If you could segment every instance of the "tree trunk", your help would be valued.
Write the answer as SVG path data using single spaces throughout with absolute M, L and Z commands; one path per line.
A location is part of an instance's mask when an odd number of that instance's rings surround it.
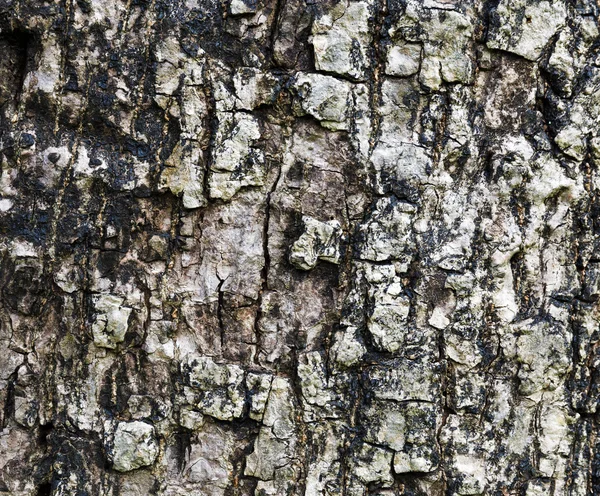
M 0 0 L 0 495 L 278 495 L 600 495 L 599 387 L 600 203 L 600 50 L 597 1 L 581 0 Z

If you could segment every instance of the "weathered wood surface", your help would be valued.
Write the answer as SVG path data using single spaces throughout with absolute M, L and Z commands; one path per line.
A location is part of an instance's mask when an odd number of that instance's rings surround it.
M 588 0 L 0 0 L 0 493 L 17 496 L 72 495 L 330 495 L 600 495 L 599 385 L 600 203 L 600 61 L 597 2 Z

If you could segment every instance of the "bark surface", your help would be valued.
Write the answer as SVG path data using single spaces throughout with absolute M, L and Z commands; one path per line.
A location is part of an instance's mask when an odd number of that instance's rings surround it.
M 600 495 L 599 387 L 600 205 L 600 48 L 597 1 L 585 0 L 0 0 L 0 493 L 16 496 L 111 495 L 221 496 Z

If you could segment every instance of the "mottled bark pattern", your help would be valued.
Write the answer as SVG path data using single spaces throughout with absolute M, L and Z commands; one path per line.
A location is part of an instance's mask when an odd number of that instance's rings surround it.
M 600 495 L 599 389 L 600 385 L 600 223 L 600 48 L 597 1 L 583 0 L 0 0 L 0 493 L 16 496 L 71 495 L 328 495 Z

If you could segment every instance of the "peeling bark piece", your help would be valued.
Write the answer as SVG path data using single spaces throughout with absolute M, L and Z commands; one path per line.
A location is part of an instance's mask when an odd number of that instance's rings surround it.
M 245 475 L 256 477 L 265 481 L 273 480 L 278 473 L 281 479 L 285 480 L 294 476 L 292 468 L 297 442 L 295 420 L 295 407 L 292 401 L 294 395 L 288 380 L 280 377 L 274 377 L 267 405 L 263 418 L 263 425 L 254 444 L 254 451 L 246 457 Z
M 312 18 L 312 10 L 310 5 L 303 0 L 283 0 L 282 7 L 273 47 L 275 61 L 282 67 L 293 69 L 299 65 L 303 66 L 309 66 L 310 57 L 309 56 L 307 42 L 302 40 L 302 33 L 310 29 Z
M 415 74 L 419 71 L 422 47 L 418 44 L 402 43 L 403 44 L 392 45 L 388 48 L 386 69 L 385 71 L 388 75 L 400 77 L 407 77 Z
M 422 68 L 419 77 L 420 83 L 433 90 L 440 89 L 442 81 L 449 82 L 459 82 L 467 84 L 472 83 L 473 69 L 473 58 L 470 43 L 473 33 L 473 25 L 470 18 L 459 12 L 438 10 L 431 10 L 431 19 L 423 22 L 424 38 Z
M 365 78 L 365 72 L 369 65 L 368 51 L 371 35 L 369 28 L 369 23 L 372 7 L 372 2 L 360 1 L 348 1 L 344 0 L 313 22 L 312 31 L 312 42 L 314 50 L 316 70 L 327 72 L 331 72 L 361 80 Z
M 210 197 L 221 199 L 225 201 L 229 200 L 242 188 L 248 186 L 260 186 L 264 184 L 264 155 L 262 150 L 253 146 L 261 136 L 260 128 L 257 120 L 253 117 L 244 113 L 231 114 L 227 113 L 221 113 L 219 119 L 219 125 L 209 179 L 209 189 Z
M 582 161 L 584 159 L 586 151 L 586 145 L 585 138 L 582 133 L 581 130 L 574 126 L 563 129 L 555 138 L 555 142 L 564 153 L 569 156 L 578 161 Z
M 566 329 L 559 327 L 555 327 L 543 322 L 537 323 L 531 319 L 517 324 L 520 334 L 516 342 L 517 359 L 521 364 L 518 375 L 521 382 L 519 388 L 520 393 L 524 395 L 530 395 L 544 390 L 553 391 L 563 383 L 571 368 L 569 357 L 571 350 L 571 333 Z
M 203 493 L 217 496 L 223 496 L 232 479 L 231 475 L 233 468 L 231 460 L 235 444 L 232 433 L 220 426 L 208 424 L 191 444 L 189 454 L 189 460 L 186 464 L 182 476 L 196 487 L 202 487 Z
M 501 0 L 492 15 L 490 29 L 488 35 L 487 44 L 488 48 L 505 50 L 521 56 L 529 60 L 535 61 L 541 56 L 542 52 L 554 34 L 565 25 L 566 15 L 566 8 L 564 2 L 557 0 L 548 1 L 526 0 L 513 1 Z
M 361 447 L 356 455 L 355 464 L 353 471 L 357 478 L 362 482 L 366 484 L 375 483 L 379 484 L 383 487 L 391 487 L 393 483 L 393 476 L 391 472 L 393 453 L 384 449 L 364 443 Z
M 331 356 L 335 364 L 341 368 L 347 368 L 359 364 L 361 360 L 367 351 L 365 346 L 357 337 L 358 328 L 350 326 L 346 330 L 336 333 L 331 349 Z
M 288 444 L 284 440 L 280 440 L 268 430 L 262 428 L 254 444 L 254 452 L 246 458 L 246 462 L 245 475 L 256 477 L 263 480 L 272 480 L 275 476 L 276 470 L 286 466 L 290 461 L 289 457 L 286 452 Z
M 316 266 L 319 259 L 336 264 L 340 264 L 340 242 L 341 234 L 340 223 L 336 221 L 321 222 L 308 216 L 303 216 L 303 221 L 305 230 L 298 240 L 293 244 L 290 255 L 290 262 L 296 267 L 302 270 L 311 270 Z
M 411 402 L 399 403 L 384 401 L 375 401 L 364 413 L 364 418 L 369 420 L 365 440 L 373 444 L 385 446 L 395 451 L 394 458 L 394 471 L 398 473 L 419 472 L 431 472 L 437 468 L 439 461 L 439 454 L 435 441 L 437 421 L 439 414 L 438 408 L 432 404 Z
M 38 417 L 38 408 L 39 406 L 37 401 L 30 398 L 19 396 L 15 396 L 14 401 L 14 415 L 15 421 L 23 427 L 30 428 L 34 426 Z
M 204 197 L 204 173 L 201 167 L 203 161 L 199 152 L 196 148 L 191 145 L 186 146 L 182 144 L 177 144 L 168 160 L 165 163 L 166 166 L 161 175 L 160 182 L 161 187 L 167 188 L 174 194 L 183 198 L 183 206 L 187 209 L 196 209 L 206 204 L 206 200 Z
M 271 375 L 265 374 L 248 373 L 247 376 L 246 381 L 248 392 L 250 396 L 250 410 L 249 414 L 250 418 L 258 421 L 262 421 L 270 391 L 271 385 L 273 379 Z
M 394 282 L 390 286 L 380 289 L 373 290 L 373 309 L 369 317 L 367 326 L 374 343 L 378 349 L 392 353 L 398 351 L 402 346 L 408 333 L 408 317 L 410 309 L 410 299 L 404 294 L 402 286 L 399 282 Z
M 143 422 L 135 421 L 137 422 L 122 422 L 118 423 L 114 435 L 113 446 L 111 454 L 114 469 L 120 472 L 128 472 L 146 466 L 152 465 L 158 455 L 158 444 L 155 435 L 154 428 L 150 425 Z
M 184 367 L 184 372 L 190 386 L 200 392 L 196 405 L 200 412 L 218 419 L 229 421 L 242 416 L 245 399 L 245 391 L 243 386 L 244 374 L 243 370 L 235 365 L 223 365 L 215 363 L 210 357 L 199 357 L 189 356 Z
M 377 201 L 373 213 L 366 222 L 358 228 L 362 238 L 359 242 L 359 255 L 361 259 L 379 262 L 390 260 L 397 260 L 403 264 L 409 265 L 414 249 L 411 230 L 412 219 L 416 211 L 415 205 L 389 198 L 384 198 Z
M 262 105 L 269 105 L 274 103 L 281 85 L 278 78 L 269 73 L 248 67 L 238 69 L 235 73 L 233 79 L 237 101 L 236 107 L 242 110 L 252 110 Z
M 125 299 L 115 295 L 105 294 L 94 297 L 94 307 L 96 314 L 94 323 L 92 325 L 92 332 L 96 346 L 112 349 L 116 348 L 119 343 L 123 342 L 128 328 L 128 319 L 133 309 L 124 306 Z
M 257 9 L 257 0 L 231 0 L 229 6 L 230 11 L 232 15 L 236 15 L 251 14 L 255 13 Z
M 352 100 L 351 95 L 352 87 L 350 83 L 326 75 L 306 73 L 298 73 L 295 78 L 294 87 L 299 99 L 299 107 L 297 111 L 300 115 L 309 114 L 321 122 L 322 126 L 332 130 L 348 130 L 348 124 L 347 119 Z
M 310 411 L 310 407 L 326 407 L 327 410 L 333 410 L 329 405 L 335 398 L 327 379 L 327 375 L 323 358 L 319 352 L 309 352 L 300 358 L 298 368 L 298 375 L 302 392 L 302 399 L 307 405 L 305 409 Z

